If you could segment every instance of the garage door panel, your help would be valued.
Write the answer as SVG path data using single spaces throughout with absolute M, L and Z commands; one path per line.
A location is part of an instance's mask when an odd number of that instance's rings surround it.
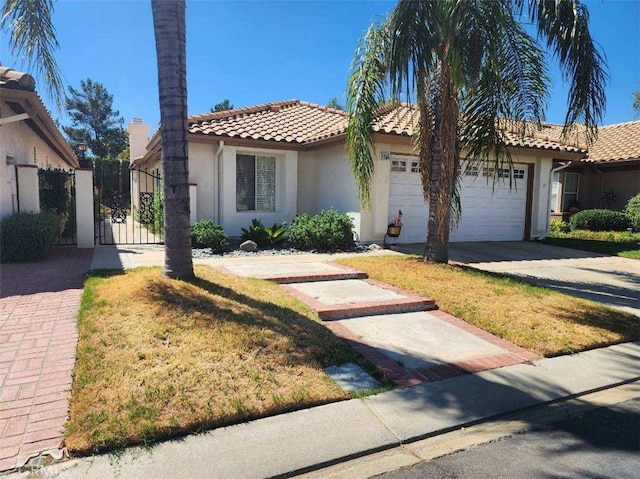
M 526 211 L 527 165 L 515 164 L 514 168 L 517 178 L 511 188 L 508 178 L 502 178 L 494 185 L 492 177 L 488 182 L 486 177 L 464 176 L 461 182 L 461 196 L 462 216 L 459 228 L 450 235 L 450 241 L 518 241 L 523 239 Z M 398 211 L 402 209 L 404 226 L 399 239 L 399 243 L 425 242 L 428 207 L 424 202 L 420 174 L 408 171 L 390 171 L 389 221 L 394 219 Z M 506 170 L 501 170 L 501 174 L 506 174 Z

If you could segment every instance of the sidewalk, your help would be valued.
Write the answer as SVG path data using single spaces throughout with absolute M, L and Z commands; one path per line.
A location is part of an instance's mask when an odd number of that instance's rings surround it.
M 420 440 L 466 427 L 512 412 L 638 380 L 640 359 L 640 343 L 629 343 L 573 355 L 536 361 L 530 365 L 517 365 L 397 390 L 362 399 L 356 399 L 262 419 L 165 442 L 149 448 L 131 448 L 118 455 L 105 455 L 75 460 L 45 468 L 43 475 L 63 479 L 84 478 L 105 479 L 114 477 L 129 478 L 244 478 L 287 477 L 413 443 Z M 640 396 L 640 384 L 636 382 L 627 386 L 632 397 Z M 15 474 L 8 477 L 14 479 L 25 475 Z M 406 453 L 401 459 L 407 461 Z

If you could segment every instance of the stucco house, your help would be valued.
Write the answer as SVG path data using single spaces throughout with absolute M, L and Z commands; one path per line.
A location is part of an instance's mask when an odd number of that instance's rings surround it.
M 586 158 L 567 164 L 557 163 L 558 170 L 554 174 L 553 192 L 551 209 L 553 216 L 567 219 L 572 205 L 577 209 L 605 208 L 616 210 L 622 210 L 630 198 L 640 193 L 640 120 L 600 127 L 597 140 L 589 149 Z
M 37 199 L 38 183 L 37 169 L 49 167 L 69 170 L 79 167 L 76 155 L 63 137 L 35 90 L 35 82 L 32 76 L 0 65 L 0 160 L 2 164 L 0 171 L 0 219 L 16 211 L 40 211 Z
M 192 220 L 211 219 L 222 226 L 229 236 L 239 236 L 242 228 L 250 224 L 252 218 L 261 218 L 265 224 L 292 220 L 297 214 L 305 212 L 313 214 L 332 207 L 353 217 L 357 238 L 362 242 L 382 241 L 390 221 L 402 210 L 404 227 L 398 241 L 404 243 L 425 242 L 428 205 L 423 200 L 417 155 L 412 150 L 413 110 L 407 105 L 386 105 L 380 109 L 372 127 L 376 153 L 376 166 L 371 188 L 373 202 L 369 211 L 361 209 L 354 179 L 347 161 L 345 142 L 347 120 L 345 112 L 297 100 L 289 100 L 250 107 L 189 117 L 189 168 Z M 498 170 L 499 183 L 494 186 L 490 178 L 495 173 L 476 166 L 466 168 L 462 178 L 462 217 L 459 227 L 451 236 L 451 241 L 518 241 L 543 235 L 548 228 L 553 162 L 570 162 L 586 157 L 586 151 L 581 147 L 560 142 L 556 129 L 521 139 L 515 135 L 509 136 L 514 163 L 515 186 L 510 189 L 508 168 Z M 137 119 L 129 127 L 133 166 L 149 171 L 160 171 L 160 136 L 158 131 L 148 140 L 148 128 Z M 144 190 L 144 185 L 134 185 L 133 199 Z

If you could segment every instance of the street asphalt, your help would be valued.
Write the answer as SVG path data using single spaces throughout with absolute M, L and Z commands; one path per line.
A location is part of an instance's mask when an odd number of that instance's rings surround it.
M 621 403 L 585 412 L 575 411 L 572 416 L 540 429 L 536 429 L 505 437 L 484 445 L 374 477 L 381 479 L 522 479 L 559 477 L 564 478 L 603 478 L 636 479 L 640 471 L 640 397 Z

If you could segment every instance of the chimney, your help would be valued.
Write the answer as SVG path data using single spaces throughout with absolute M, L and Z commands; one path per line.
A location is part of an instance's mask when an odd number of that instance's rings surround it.
M 147 152 L 146 147 L 148 143 L 149 125 L 144 124 L 140 118 L 133 118 L 130 124 L 127 125 L 127 130 L 129 134 L 130 161 L 142 156 Z

